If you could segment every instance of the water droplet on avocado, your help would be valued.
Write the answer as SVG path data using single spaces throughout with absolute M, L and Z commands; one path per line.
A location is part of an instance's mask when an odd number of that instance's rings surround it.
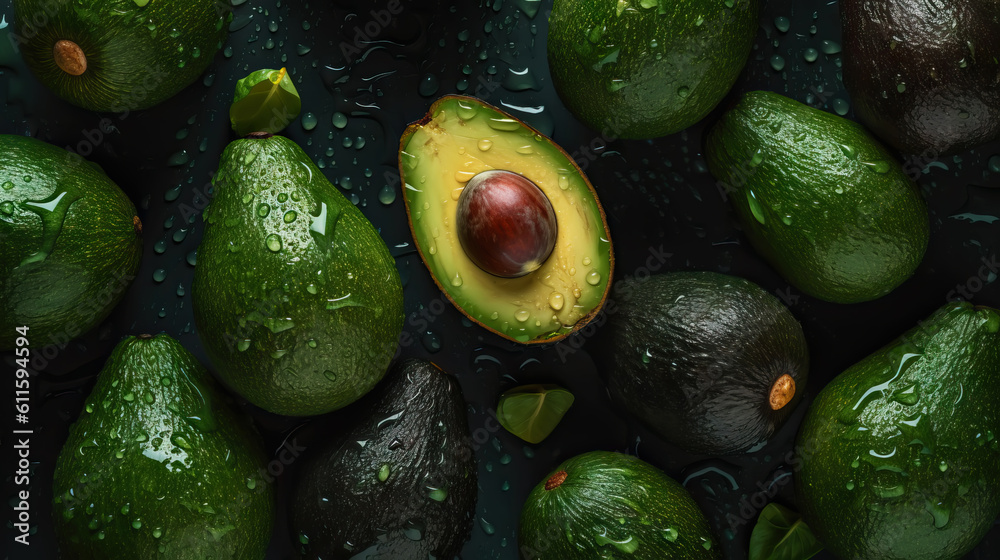
M 428 487 L 430 500 L 431 499 L 438 502 L 442 502 L 446 500 L 448 495 L 448 492 L 446 488 L 442 488 Z
M 334 372 L 330 370 L 325 370 L 324 372 L 324 376 L 330 381 L 336 382 L 338 378 L 338 375 Z
M 55 192 L 49 197 L 40 201 L 29 201 L 21 203 L 20 207 L 35 213 L 41 218 L 43 226 L 42 240 L 41 245 L 37 251 L 23 259 L 19 266 L 23 266 L 31 263 L 44 261 L 54 249 L 56 241 L 62 230 L 68 209 L 81 197 L 70 195 L 66 191 L 59 193 Z
M 563 308 L 565 299 L 562 293 L 556 292 L 552 292 L 549 297 L 548 301 L 550 306 L 554 310 L 558 311 Z
M 893 394 L 892 398 L 896 402 L 909 406 L 915 405 L 919 400 L 918 386 L 915 384 Z
M 941 502 L 936 502 L 932 500 L 925 500 L 925 509 L 933 518 L 935 528 L 941 529 L 947 526 L 950 521 L 951 512 L 951 508 L 945 505 Z
M 377 476 L 380 482 L 385 482 L 388 478 L 391 472 L 390 465 L 387 463 L 383 463 L 379 469 Z
M 12 190 L 14 187 L 14 183 L 10 181 L 5 181 L 2 185 L 3 190 Z
M 479 150 L 485 152 L 491 149 L 493 144 L 492 140 L 488 139 L 480 139 L 477 144 Z
M 746 196 L 749 208 L 755 219 L 761 224 L 765 224 L 765 217 L 763 208 L 756 198 L 756 197 L 752 190 L 746 190 Z
M 662 531 L 663 538 L 669 542 L 676 542 L 679 535 L 677 528 L 673 526 L 670 526 Z
M 524 309 L 520 309 L 514 314 L 515 318 L 518 322 L 526 322 L 530 317 L 530 312 Z
M 282 247 L 282 242 L 281 237 L 276 234 L 269 234 L 265 239 L 266 246 L 269 250 L 273 252 L 277 252 L 281 251 Z
M 595 270 L 591 270 L 586 276 L 586 282 L 591 285 L 594 286 L 598 285 L 601 281 L 601 274 Z
M 677 91 L 677 95 L 681 98 L 686 98 L 689 96 L 690 92 L 690 88 L 686 86 L 680 86 Z
M 882 160 L 876 160 L 878 161 L 871 162 L 861 161 L 862 164 L 866 166 L 873 171 L 880 174 L 884 174 L 889 172 L 891 168 L 889 162 Z
M 0 203 L 0 214 L 4 215 L 9 216 L 13 214 L 14 206 L 13 202 L 9 201 L 4 201 L 6 202 Z
M 414 170 L 418 166 L 419 162 L 419 156 L 404 151 L 400 151 L 400 158 L 405 168 L 410 170 Z
M 520 124 L 516 119 L 499 117 L 491 117 L 488 122 L 488 126 L 494 130 L 511 132 L 509 131 L 516 131 L 520 129 Z

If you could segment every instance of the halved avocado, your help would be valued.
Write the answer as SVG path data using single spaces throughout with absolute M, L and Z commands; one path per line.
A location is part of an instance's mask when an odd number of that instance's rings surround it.
M 613 252 L 606 218 L 592 185 L 570 156 L 550 139 L 510 115 L 473 97 L 445 96 L 433 104 L 424 118 L 408 127 L 401 139 L 399 163 L 409 221 L 418 251 L 439 287 L 461 312 L 484 327 L 508 339 L 523 343 L 554 342 L 583 327 L 602 308 L 613 276 Z

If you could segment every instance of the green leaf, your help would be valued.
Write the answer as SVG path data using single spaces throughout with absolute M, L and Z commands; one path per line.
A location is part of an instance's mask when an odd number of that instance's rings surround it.
M 749 560 L 807 560 L 821 551 L 823 547 L 797 513 L 772 502 L 764 508 L 752 533 L 750 541 Z
M 301 112 L 301 100 L 294 85 L 288 76 L 286 68 L 278 70 L 266 69 L 256 71 L 236 83 L 234 101 L 230 108 L 230 118 L 232 127 L 238 135 L 243 136 L 255 132 L 277 133 L 287 127 Z
M 556 385 L 525 385 L 506 392 L 500 397 L 497 414 L 498 421 L 509 432 L 530 443 L 536 444 L 548 437 L 574 402 L 574 396 L 566 390 Z

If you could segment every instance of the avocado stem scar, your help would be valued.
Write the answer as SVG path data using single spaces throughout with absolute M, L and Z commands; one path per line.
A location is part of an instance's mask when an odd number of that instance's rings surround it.
M 771 409 L 776 411 L 781 409 L 789 403 L 793 398 L 795 394 L 795 381 L 790 375 L 786 373 L 776 380 L 771 388 L 769 396 L 769 402 Z
M 544 488 L 548 491 L 552 490 L 558 487 L 567 479 L 568 475 L 567 471 L 561 470 L 552 475 L 546 482 Z
M 86 72 L 88 66 L 87 59 L 82 49 L 74 42 L 67 40 L 60 40 L 53 46 L 53 57 L 58 67 L 65 72 L 73 76 L 80 76 Z

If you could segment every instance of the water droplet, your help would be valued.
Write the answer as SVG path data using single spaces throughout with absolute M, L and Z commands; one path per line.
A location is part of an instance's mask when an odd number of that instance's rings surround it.
M 552 292 L 549 297 L 548 301 L 551 308 L 557 311 L 561 310 L 564 305 L 564 297 L 562 293 L 556 292 Z
M 316 127 L 318 123 L 318 119 L 315 114 L 311 112 L 307 112 L 302 116 L 301 121 L 302 128 L 307 131 L 311 131 Z
M 260 203 L 257 208 L 257 212 L 256 212 L 258 216 L 263 218 L 269 215 L 271 209 L 269 205 L 265 203 Z
M 824 54 L 831 55 L 837 54 L 841 52 L 841 45 L 835 41 L 829 40 L 822 40 L 821 43 L 821 49 Z
M 888 161 L 882 160 L 876 160 L 878 161 L 871 162 L 861 161 L 861 163 L 866 166 L 873 171 L 880 174 L 884 174 L 888 173 L 892 169 Z
M 815 62 L 818 58 L 819 52 L 814 48 L 809 47 L 805 49 L 803 53 L 803 57 L 806 61 L 810 63 Z
M 69 195 L 65 192 L 57 192 L 42 201 L 28 201 L 20 204 L 24 208 L 39 215 L 42 221 L 43 229 L 41 245 L 37 251 L 21 260 L 20 267 L 31 263 L 44 261 L 53 250 L 57 239 L 62 230 L 68 209 L 81 197 Z
M 786 33 L 790 28 L 790 21 L 787 17 L 779 16 L 774 19 L 774 24 L 776 29 L 782 33 Z
M 594 286 L 598 285 L 601 281 L 601 274 L 595 270 L 591 270 L 586 276 L 586 282 L 591 285 Z
M 681 98 L 686 98 L 689 96 L 690 92 L 690 88 L 686 86 L 680 86 L 677 91 L 677 95 Z
M 677 528 L 673 526 L 670 526 L 663 530 L 662 534 L 665 540 L 672 542 L 676 542 L 679 535 Z
M 286 223 L 291 223 L 295 221 L 297 217 L 297 213 L 294 211 L 289 211 L 284 214 L 283 221 Z
M 160 283 L 165 280 L 167 274 L 166 270 L 161 268 L 154 271 L 152 277 L 155 282 Z
M 756 197 L 752 190 L 748 189 L 746 192 L 746 197 L 750 210 L 756 221 L 763 225 L 765 222 L 765 217 L 763 208 L 756 198 Z
M 479 150 L 485 152 L 490 150 L 493 144 L 493 141 L 489 139 L 480 139 L 477 144 Z
M 770 64 L 773 69 L 778 72 L 782 71 L 785 67 L 785 60 L 782 56 L 778 55 L 773 55 L 770 59 Z
M 378 198 L 381 203 L 387 206 L 392 204 L 396 198 L 396 192 L 393 186 L 387 184 L 382 187 L 379 193 Z
M 520 309 L 514 314 L 515 318 L 518 322 L 526 322 L 530 317 L 530 312 L 524 309 Z
M 446 500 L 448 495 L 448 492 L 446 488 L 440 488 L 428 487 L 430 500 L 431 499 L 438 502 L 442 502 Z
M 391 472 L 390 464 L 386 463 L 381 465 L 378 472 L 378 480 L 381 482 L 385 482 L 388 478 Z
M 281 237 L 276 234 L 269 234 L 265 239 L 265 243 L 268 249 L 273 252 L 279 252 L 282 248 L 282 241 Z
M 326 370 L 324 371 L 324 375 L 329 381 L 336 382 L 338 379 L 338 375 L 334 372 L 330 370 Z
M 480 520 L 480 525 L 484 533 L 488 535 L 492 535 L 495 534 L 495 527 L 488 521 L 484 518 L 480 516 L 479 522 Z
M 421 96 L 428 97 L 433 96 L 439 89 L 439 82 L 437 77 L 433 74 L 427 73 L 421 79 L 418 86 L 418 92 Z

